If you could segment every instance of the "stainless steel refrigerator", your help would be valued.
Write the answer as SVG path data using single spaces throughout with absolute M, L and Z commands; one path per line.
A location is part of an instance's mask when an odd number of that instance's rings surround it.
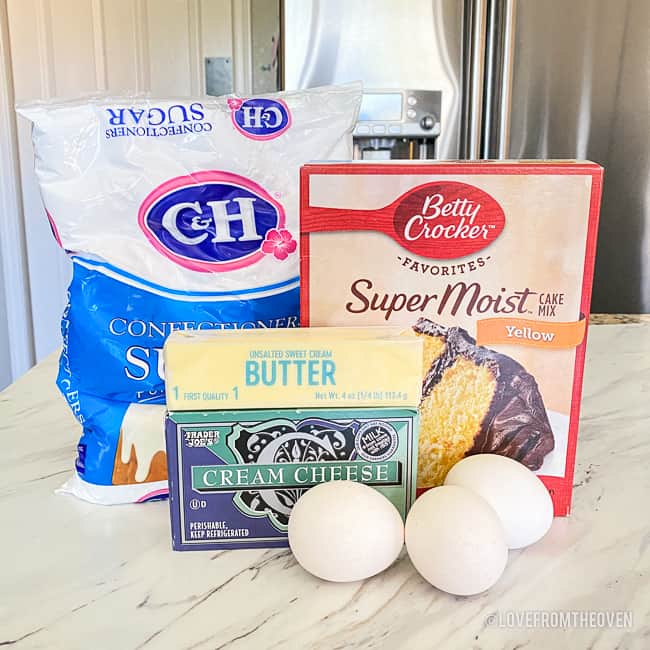
M 408 157 L 463 158 L 587 158 L 605 165 L 605 182 L 592 310 L 608 312 L 650 312 L 650 2 L 643 0 L 283 0 L 280 9 L 280 76 L 285 89 L 298 88 L 361 79 L 374 96 L 368 100 L 369 117 L 359 140 L 380 152 L 390 151 L 391 142 L 408 140 L 381 130 L 389 105 L 389 94 L 402 93 L 402 128 L 407 122 L 414 142 L 435 141 L 435 146 L 407 150 Z M 421 98 L 432 100 L 425 110 Z M 433 126 L 424 131 L 426 117 Z

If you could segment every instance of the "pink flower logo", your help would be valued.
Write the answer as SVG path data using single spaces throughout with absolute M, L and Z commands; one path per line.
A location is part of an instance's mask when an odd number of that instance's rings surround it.
M 291 232 L 285 229 L 273 229 L 268 230 L 261 248 L 262 252 L 266 254 L 272 254 L 276 259 L 281 260 L 287 259 L 289 255 L 295 252 L 297 248 L 297 243 L 293 238 Z
M 239 98 L 227 98 L 227 103 L 229 107 L 232 111 L 236 111 L 240 108 L 243 103 L 243 100 Z

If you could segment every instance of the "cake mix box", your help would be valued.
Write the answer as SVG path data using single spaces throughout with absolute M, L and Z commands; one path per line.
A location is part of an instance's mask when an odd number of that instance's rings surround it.
M 556 516 L 570 511 L 571 494 L 603 169 L 594 163 L 577 161 L 449 162 L 432 163 L 391 161 L 384 163 L 313 163 L 301 169 L 301 325 L 306 326 L 408 325 L 424 341 L 417 483 L 420 490 L 441 484 L 452 465 L 471 453 L 495 453 L 514 458 L 539 474 L 553 498 Z

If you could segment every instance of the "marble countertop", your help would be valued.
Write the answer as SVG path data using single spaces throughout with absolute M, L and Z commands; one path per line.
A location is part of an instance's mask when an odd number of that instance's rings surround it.
M 179 553 L 171 551 L 167 502 L 111 507 L 94 506 L 53 492 L 71 472 L 77 436 L 77 426 L 54 386 L 55 358 L 48 358 L 0 395 L 0 519 L 0 647 L 60 649 L 154 649 L 343 648 L 418 649 L 541 648 L 644 649 L 650 647 L 650 434 L 650 322 L 603 326 L 590 328 L 572 516 L 555 520 L 550 533 L 539 543 L 523 551 L 513 551 L 502 580 L 489 593 L 469 598 L 454 597 L 435 590 L 419 577 L 404 554 L 387 572 L 361 583 L 327 584 L 304 573 L 286 549 Z
M 650 314 L 605 314 L 599 313 L 599 314 L 590 314 L 590 324 L 594 325 L 607 324 L 629 324 L 650 323 Z

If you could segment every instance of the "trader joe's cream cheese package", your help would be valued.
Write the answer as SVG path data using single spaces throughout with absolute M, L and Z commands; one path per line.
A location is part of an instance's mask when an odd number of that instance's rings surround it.
M 569 161 L 419 163 L 394 161 L 383 163 L 332 163 L 305 165 L 301 172 L 301 325 L 408 325 L 424 341 L 417 486 L 422 490 L 440 484 L 453 464 L 468 454 L 495 453 L 514 458 L 541 475 L 553 498 L 557 516 L 569 512 L 603 169 L 593 163 Z
M 288 523 L 293 506 L 309 488 L 326 481 L 357 481 L 373 487 L 393 503 L 404 519 L 415 498 L 417 459 L 417 407 L 420 397 L 420 370 L 423 342 L 403 328 L 324 328 L 195 332 L 176 332 L 168 338 L 164 350 L 168 410 L 167 443 L 173 547 L 182 550 L 287 546 Z M 333 528 L 331 534 L 335 537 L 350 532 Z
M 313 157 L 340 158 L 351 154 L 351 134 L 360 101 L 360 84 L 248 98 L 233 97 L 184 99 L 133 97 L 110 97 L 32 104 L 19 110 L 33 122 L 36 173 L 54 236 L 72 258 L 73 274 L 62 324 L 63 347 L 57 384 L 83 427 L 76 463 L 77 474 L 65 489 L 89 500 L 102 503 L 141 501 L 167 494 L 164 424 L 163 342 L 172 331 L 282 327 L 298 325 L 298 177 L 300 165 Z

